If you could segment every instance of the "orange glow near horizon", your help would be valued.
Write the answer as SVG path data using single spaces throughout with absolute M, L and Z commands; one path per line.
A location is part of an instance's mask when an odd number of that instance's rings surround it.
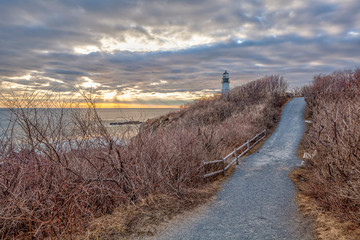
M 126 103 L 97 103 L 95 104 L 96 108 L 180 108 L 180 106 L 178 105 L 166 105 L 146 104 Z M 42 102 L 42 104 L 36 106 L 36 104 L 31 105 L 31 107 L 46 108 L 88 108 L 88 104 L 84 103 L 46 103 Z M 0 101 L 0 108 L 7 108 L 12 107 L 17 108 L 20 106 L 11 106 L 3 104 L 2 105 Z
M 146 104 L 127 103 L 97 103 L 96 106 L 98 108 L 180 108 L 180 106 L 176 105 L 164 105 Z M 81 107 L 87 107 L 87 105 L 85 103 L 80 106 Z

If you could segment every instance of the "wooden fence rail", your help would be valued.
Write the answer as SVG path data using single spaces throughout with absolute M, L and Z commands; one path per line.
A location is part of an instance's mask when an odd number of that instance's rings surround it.
M 205 178 L 216 175 L 221 173 L 225 176 L 226 171 L 235 163 L 238 165 L 239 163 L 239 158 L 240 158 L 244 155 L 254 146 L 259 142 L 266 137 L 266 129 L 261 132 L 249 140 L 239 147 L 234 149 L 235 150 L 220 160 L 207 161 L 203 161 L 202 164 L 205 172 L 205 167 L 206 165 L 222 163 L 222 169 L 214 172 L 206 173 L 204 174 L 204 178 Z M 230 159 L 233 155 L 234 157 L 235 158 L 231 159 Z M 229 161 L 228 165 L 225 164 Z M 242 150 L 244 151 L 239 151 Z M 238 153 L 241 152 L 240 154 Z

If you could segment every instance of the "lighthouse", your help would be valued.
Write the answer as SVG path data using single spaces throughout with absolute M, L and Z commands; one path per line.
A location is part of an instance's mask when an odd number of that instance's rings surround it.
M 229 82 L 230 84 L 229 77 L 229 73 L 225 70 L 224 74 L 223 72 L 222 83 L 222 94 L 225 94 L 229 92 L 230 91 Z

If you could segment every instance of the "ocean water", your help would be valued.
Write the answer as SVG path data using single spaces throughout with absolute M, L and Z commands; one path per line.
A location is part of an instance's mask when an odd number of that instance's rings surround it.
M 112 109 L 104 108 L 100 108 L 102 109 L 98 109 L 98 112 L 103 121 L 108 122 L 113 122 L 136 121 L 144 122 L 148 119 L 155 118 L 164 115 L 168 114 L 167 113 L 179 110 L 180 109 L 168 108 L 110 108 Z
M 148 119 L 155 118 L 167 114 L 167 113 L 179 110 L 180 109 L 168 108 L 127 108 L 121 108 L 102 109 L 97 109 L 98 114 L 101 118 L 105 124 L 111 134 L 116 134 L 119 136 L 126 131 L 127 133 L 127 138 L 128 138 L 136 134 L 139 127 L 139 125 L 110 125 L 110 123 L 118 122 L 135 121 L 145 122 Z M 0 108 L 0 138 L 5 135 L 5 131 L 9 125 L 10 121 L 11 112 L 9 110 Z M 48 111 L 44 116 L 49 116 L 49 111 L 53 112 L 52 113 L 52 118 L 51 118 L 55 125 L 57 120 L 56 116 L 60 115 L 60 109 L 40 109 L 38 112 L 39 116 L 45 112 Z M 14 125 L 14 129 L 17 134 L 14 135 L 18 136 L 22 135 L 21 127 L 17 125 Z M 65 109 L 65 116 L 71 116 L 69 114 L 71 109 Z M 68 126 L 72 125 L 70 117 L 68 117 Z M 82 108 L 80 111 L 84 111 Z M 36 119 L 41 119 L 42 117 L 38 118 Z
M 138 121 L 143 122 L 149 119 L 158 117 L 164 115 L 171 112 L 180 110 L 176 108 L 98 108 L 97 112 L 104 122 L 115 122 L 134 121 Z M 10 112 L 6 109 L 0 107 L 0 126 L 2 127 L 6 126 L 9 121 Z

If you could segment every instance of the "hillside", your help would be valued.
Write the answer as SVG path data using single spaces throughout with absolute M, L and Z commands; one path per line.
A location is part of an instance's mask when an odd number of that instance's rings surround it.
M 87 99 L 89 106 L 87 112 L 74 110 L 70 126 L 60 111 L 37 111 L 36 108 L 20 109 L 12 108 L 13 100 L 8 103 L 14 117 L 13 121 L 21 125 L 25 142 L 20 145 L 9 136 L 3 138 L 1 152 L 3 163 L 0 169 L 0 228 L 0 234 L 5 238 L 22 238 L 33 237 L 37 238 L 54 237 L 62 238 L 86 233 L 89 238 L 107 238 L 111 236 L 126 236 L 134 232 L 145 234 L 149 234 L 154 230 L 138 230 L 138 227 L 151 223 L 155 224 L 170 215 L 193 207 L 205 201 L 215 193 L 211 181 L 203 181 L 201 162 L 205 159 L 212 160 L 217 159 L 265 128 L 271 132 L 280 118 L 281 106 L 287 101 L 286 84 L 281 76 L 269 76 L 232 89 L 227 96 L 217 96 L 198 100 L 178 111 L 157 119 L 150 120 L 127 145 L 118 144 L 113 138 L 98 115 L 91 99 Z M 19 99 L 14 102 L 28 106 L 33 106 L 33 98 Z M 64 141 L 69 143 L 71 150 L 64 149 Z M 78 133 L 77 140 L 73 139 L 73 133 Z

